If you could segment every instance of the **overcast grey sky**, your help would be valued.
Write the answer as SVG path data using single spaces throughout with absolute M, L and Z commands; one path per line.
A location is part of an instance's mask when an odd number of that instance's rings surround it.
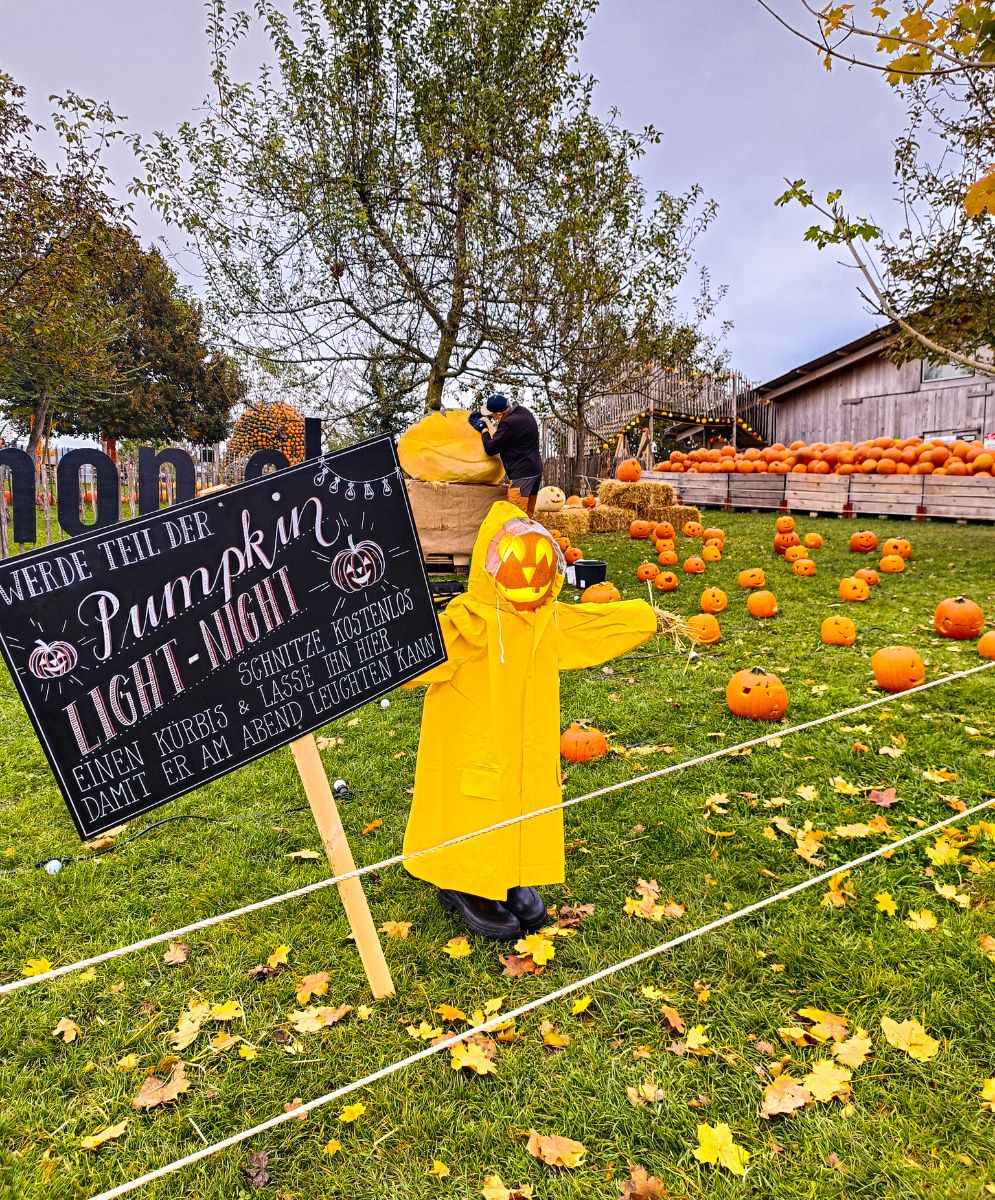
M 596 96 L 601 112 L 617 106 L 627 126 L 656 125 L 664 139 L 640 164 L 648 189 L 682 190 L 698 181 L 719 204 L 719 218 L 699 244 L 699 257 L 716 282 L 729 285 L 721 314 L 735 324 L 726 342 L 736 369 L 763 381 L 867 331 L 876 323 L 857 295 L 853 276 L 830 250 L 819 252 L 801 240 L 808 216 L 798 208 L 774 209 L 785 176 L 806 179 L 821 192 L 843 185 L 855 211 L 887 223 L 892 208 L 891 143 L 902 127 L 902 107 L 877 76 L 839 68 L 827 75 L 814 52 L 782 29 L 752 0 L 603 0 L 586 40 L 581 65 L 599 80 Z M 0 0 L 0 66 L 28 87 L 31 114 L 44 121 L 49 94 L 70 90 L 109 101 L 138 131 L 171 130 L 194 111 L 209 87 L 201 0 Z M 135 212 L 144 238 L 171 236 L 141 205 Z M 129 153 L 121 147 L 110 161 L 121 186 L 134 172 Z M 786 15 L 800 11 L 798 0 L 777 0 Z

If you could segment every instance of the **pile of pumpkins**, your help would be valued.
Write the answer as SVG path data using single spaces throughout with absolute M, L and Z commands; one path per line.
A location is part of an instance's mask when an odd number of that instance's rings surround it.
M 982 442 L 958 440 L 948 444 L 940 440 L 926 441 L 918 437 L 902 439 L 881 437 L 864 442 L 806 443 L 797 441 L 788 446 L 779 443 L 763 450 L 751 448 L 739 453 L 731 445 L 717 449 L 700 449 L 686 453 L 674 450 L 668 460 L 655 465 L 653 471 L 670 473 L 805 474 L 830 475 L 869 474 L 888 476 L 927 475 L 991 478 L 995 475 L 995 452 L 986 448 Z
M 584 551 L 572 545 L 568 536 L 557 529 L 549 529 L 548 532 L 563 553 L 565 562 L 569 566 L 584 558 Z M 615 598 L 620 599 L 618 593 Z
M 537 496 L 536 509 L 542 512 L 556 512 L 566 508 L 582 507 L 588 509 L 596 507 L 598 503 L 597 496 L 589 494 L 582 497 L 576 494 L 566 495 L 562 489 L 552 485 L 541 488 Z

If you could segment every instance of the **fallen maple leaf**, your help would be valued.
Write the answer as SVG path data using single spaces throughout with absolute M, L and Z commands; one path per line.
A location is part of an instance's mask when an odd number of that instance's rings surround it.
M 337 1139 L 332 1138 L 323 1148 L 324 1153 L 331 1157 L 340 1152 L 342 1148 L 341 1142 Z
M 485 1176 L 483 1181 L 481 1194 L 484 1200 L 533 1200 L 533 1189 L 528 1184 L 520 1185 L 516 1188 L 510 1188 L 504 1184 L 500 1176 L 496 1174 Z
M 240 1043 L 242 1039 L 237 1035 L 233 1035 L 225 1031 L 222 1031 L 215 1035 L 208 1044 L 208 1050 L 214 1054 L 224 1053 L 233 1048 Z
M 582 1143 L 559 1135 L 540 1135 L 534 1128 L 528 1133 L 527 1152 L 550 1166 L 572 1169 L 580 1165 L 586 1152 Z
M 626 1097 L 635 1108 L 646 1108 L 653 1104 L 659 1103 L 666 1098 L 666 1091 L 651 1079 L 648 1078 L 636 1086 L 626 1086 Z
M 94 1134 L 86 1136 L 81 1139 L 81 1146 L 84 1150 L 91 1151 L 97 1150 L 107 1142 L 118 1138 L 122 1135 L 129 1121 L 125 1118 L 120 1123 L 98 1129 Z
M 203 1023 L 211 1011 L 211 1006 L 198 998 L 192 998 L 187 1007 L 180 1014 L 176 1029 L 167 1035 L 167 1039 L 177 1051 L 184 1049 L 193 1043 L 199 1035 Z
M 779 1037 L 788 1045 L 804 1048 L 810 1044 L 807 1035 L 807 1031 L 801 1026 L 794 1025 L 792 1026 L 780 1027 L 777 1031 Z
M 344 1004 L 334 1008 L 325 1006 L 319 1007 L 310 1006 L 302 1010 L 290 1013 L 288 1019 L 295 1031 L 302 1034 L 316 1032 L 338 1022 L 353 1009 L 351 1005 Z
M 835 777 L 829 780 L 830 785 L 835 793 L 852 796 L 861 794 L 861 789 L 857 787 L 842 777 Z
M 160 1105 L 174 1102 L 179 1095 L 189 1090 L 190 1085 L 185 1075 L 185 1065 L 181 1059 L 174 1064 L 169 1076 L 165 1080 L 161 1080 L 154 1075 L 147 1076 L 139 1092 L 132 1103 L 132 1107 L 137 1110 L 154 1108 Z
M 209 1020 L 224 1021 L 237 1019 L 243 1017 L 244 1013 L 240 1002 L 236 1000 L 229 1000 L 219 1004 L 215 1004 L 210 1007 L 209 1016 Z
M 406 921 L 394 921 L 390 920 L 383 923 L 379 928 L 380 932 L 384 933 L 388 939 L 407 939 L 414 922 Z
M 874 898 L 876 903 L 877 910 L 882 912 L 889 916 L 895 916 L 897 912 L 897 903 L 888 891 L 883 891 L 876 894 Z
M 834 1098 L 845 1100 L 850 1096 L 852 1074 L 849 1069 L 837 1066 L 833 1061 L 824 1059 L 813 1062 L 811 1071 L 802 1080 L 803 1085 L 811 1094 L 814 1100 L 825 1103 Z
M 692 1152 L 699 1162 L 725 1168 L 735 1175 L 740 1176 L 746 1174 L 746 1166 L 751 1156 L 749 1152 L 734 1142 L 729 1124 L 719 1122 L 714 1127 L 707 1124 L 698 1124 L 697 1129 L 699 1144 Z
M 449 940 L 443 948 L 443 952 L 455 959 L 466 957 L 473 953 L 473 948 L 466 936 L 458 936 Z
M 284 1112 L 291 1113 L 300 1108 L 304 1105 L 304 1101 L 302 1097 L 295 1097 L 292 1101 L 284 1104 Z M 309 1112 L 301 1112 L 292 1119 L 303 1121 L 307 1119 Z
M 569 1044 L 570 1040 L 569 1036 L 560 1032 L 552 1022 L 545 1020 L 541 1023 L 540 1030 L 544 1046 L 553 1049 L 565 1048 Z
M 592 997 L 586 993 L 585 995 L 574 998 L 571 1004 L 571 1015 L 579 1015 L 587 1011 L 592 1002 Z
M 924 909 L 920 911 L 911 910 L 908 915 L 904 923 L 912 929 L 922 931 L 929 931 L 937 928 L 938 923 L 935 915 L 930 909 Z
M 433 1011 L 443 1019 L 441 1020 L 450 1022 L 460 1020 L 466 1021 L 466 1014 L 460 1009 L 447 1004 L 441 1004 Z
M 944 769 L 933 769 L 923 772 L 922 776 L 924 780 L 940 783 L 951 781 L 955 781 L 958 777 L 957 773 Z
M 661 1010 L 661 1014 L 666 1022 L 674 1032 L 680 1033 L 685 1030 L 685 1023 L 675 1009 L 665 1004 Z
M 22 969 L 22 976 L 27 977 L 32 977 L 49 972 L 53 968 L 53 964 L 47 959 L 42 958 L 40 959 L 27 959 Z
M 278 969 L 289 964 L 289 957 L 290 949 L 288 945 L 282 944 L 277 946 L 267 959 L 267 965 L 273 969 Z
M 340 1122 L 350 1124 L 358 1120 L 366 1111 L 366 1106 L 361 1101 L 344 1107 L 338 1118 Z
M 426 1173 L 430 1176 L 437 1178 L 447 1178 L 451 1173 L 450 1168 L 445 1164 L 436 1158 Z
M 950 901 L 962 909 L 968 909 L 970 906 L 970 898 L 964 893 L 958 892 L 956 886 L 952 884 L 946 884 L 934 883 L 934 889 L 940 897 Z
M 432 1026 L 429 1022 L 423 1020 L 417 1027 L 412 1023 L 407 1026 L 406 1030 L 410 1036 L 417 1040 L 422 1040 L 432 1042 L 441 1037 L 443 1032 L 441 1028 Z
M 810 1006 L 797 1010 L 798 1015 L 812 1023 L 807 1032 L 809 1036 L 817 1041 L 822 1042 L 833 1040 L 840 1041 L 846 1038 L 848 1034 L 848 1022 L 845 1018 L 831 1012 Z
M 889 808 L 899 803 L 895 787 L 882 790 L 872 789 L 869 795 L 870 802 L 881 808 Z
M 303 1006 L 307 1004 L 312 997 L 319 997 L 327 994 L 330 980 L 330 974 L 324 971 L 308 975 L 301 978 L 296 985 L 295 993 L 298 1003 Z
M 995 1078 L 982 1080 L 981 1096 L 982 1106 L 992 1112 L 995 1112 Z
M 66 1045 L 72 1042 L 83 1032 L 74 1020 L 64 1017 L 58 1023 L 56 1027 L 52 1031 L 52 1037 L 61 1038 Z
M 138 1056 L 133 1053 L 129 1053 L 121 1058 L 115 1065 L 115 1070 L 122 1073 L 126 1073 L 132 1071 L 138 1066 L 140 1061 Z
M 703 1025 L 699 1024 L 687 1030 L 684 1040 L 684 1045 L 687 1052 L 698 1057 L 710 1056 L 713 1052 L 708 1045 L 709 1038 Z
M 773 1116 L 793 1112 L 809 1103 L 813 1098 L 810 1092 L 796 1079 L 789 1074 L 783 1073 L 765 1086 L 760 1109 L 761 1117 L 768 1120 Z
M 184 943 L 170 942 L 168 947 L 161 958 L 166 966 L 176 966 L 184 964 L 188 961 L 191 951 L 190 946 Z
M 541 974 L 544 968 L 537 965 L 530 955 L 508 955 L 499 955 L 500 960 L 504 967 L 502 974 L 509 977 L 518 978 L 530 973 Z
M 524 954 L 530 955 L 537 966 L 544 966 L 555 957 L 555 946 L 551 939 L 539 933 L 528 935 L 516 942 L 514 948 Z
M 453 1070 L 469 1069 L 478 1075 L 497 1074 L 497 1069 L 493 1062 L 487 1056 L 479 1043 L 473 1039 L 457 1043 L 451 1047 L 451 1066 Z
M 649 1174 L 643 1166 L 636 1164 L 629 1167 L 630 1179 L 619 1183 L 621 1197 L 625 1200 L 665 1200 L 668 1194 L 662 1180 Z
M 903 1051 L 916 1061 L 928 1061 L 935 1057 L 939 1051 L 941 1043 L 927 1034 L 917 1019 L 912 1018 L 899 1023 L 886 1016 L 879 1022 L 886 1039 L 890 1045 Z
M 270 1179 L 269 1173 L 266 1169 L 268 1162 L 268 1152 L 254 1151 L 248 1154 L 248 1162 L 240 1168 L 250 1187 L 254 1190 L 259 1190 L 267 1185 Z
M 287 853 L 286 857 L 291 860 L 298 861 L 310 861 L 320 859 L 324 857 L 321 853 L 308 849 L 302 849 L 297 851 Z
M 832 876 L 829 882 L 828 889 L 820 903 L 824 906 L 831 906 L 837 908 L 843 908 L 848 902 L 856 900 L 856 894 L 852 883 L 847 881 L 851 871 L 842 871 Z
M 873 1045 L 865 1029 L 858 1029 L 854 1035 L 845 1041 L 837 1041 L 832 1048 L 833 1057 L 844 1066 L 854 1069 L 863 1065 L 868 1060 Z

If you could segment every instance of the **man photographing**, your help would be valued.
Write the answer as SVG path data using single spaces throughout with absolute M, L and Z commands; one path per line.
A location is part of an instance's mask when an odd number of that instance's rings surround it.
M 482 435 L 483 448 L 488 456 L 499 456 L 509 480 L 508 501 L 524 511 L 531 518 L 534 514 L 537 496 L 541 486 L 543 467 L 540 451 L 538 422 L 529 410 L 498 393 L 485 399 L 482 409 L 471 412 L 467 421 Z

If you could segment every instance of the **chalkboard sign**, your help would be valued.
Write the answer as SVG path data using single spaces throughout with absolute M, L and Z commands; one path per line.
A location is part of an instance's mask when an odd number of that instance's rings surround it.
M 445 659 L 445 652 L 392 440 L 383 437 L 133 520 L 0 563 L 0 647 L 82 837 L 91 837 L 215 779 L 378 697 Z

